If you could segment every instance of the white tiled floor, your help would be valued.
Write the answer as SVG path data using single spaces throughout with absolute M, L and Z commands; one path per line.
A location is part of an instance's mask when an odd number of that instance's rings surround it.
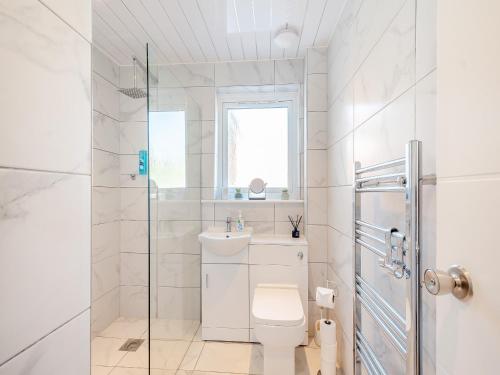
M 151 324 L 151 368 L 151 375 L 224 375 L 247 374 L 263 374 L 263 353 L 261 344 L 244 343 L 205 342 L 200 339 L 200 325 L 199 321 L 181 320 L 153 320 Z M 92 340 L 92 375 L 148 375 L 147 367 L 147 320 L 119 318 Z M 320 350 L 313 343 L 306 347 L 300 347 L 296 349 L 296 375 L 316 375 L 320 365 Z M 142 338 L 146 340 L 136 352 L 122 352 L 117 349 L 129 338 Z

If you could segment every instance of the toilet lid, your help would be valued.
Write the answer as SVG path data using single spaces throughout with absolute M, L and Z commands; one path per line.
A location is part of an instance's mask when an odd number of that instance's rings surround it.
M 264 284 L 260 284 L 255 288 L 252 309 L 252 313 L 256 323 L 259 324 L 281 326 L 296 326 L 302 324 L 304 320 L 304 314 L 301 299 L 296 285 Z

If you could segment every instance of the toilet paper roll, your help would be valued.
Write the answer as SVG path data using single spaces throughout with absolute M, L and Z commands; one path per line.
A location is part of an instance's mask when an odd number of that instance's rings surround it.
M 336 344 L 336 325 L 335 321 L 326 319 L 321 319 L 320 322 L 320 328 L 321 346 L 327 346 L 333 344 L 337 345 Z
M 336 359 L 337 353 L 336 330 L 336 326 L 335 322 L 331 320 L 321 319 L 320 324 L 321 348 L 321 375 L 336 375 Z
M 316 292 L 316 304 L 321 307 L 333 309 L 335 304 L 335 294 L 333 289 L 325 288 L 321 287 L 317 287 Z

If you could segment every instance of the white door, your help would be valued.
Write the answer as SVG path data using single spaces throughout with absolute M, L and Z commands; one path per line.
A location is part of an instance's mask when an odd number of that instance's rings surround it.
M 473 288 L 473 296 L 467 300 L 460 300 L 449 294 L 436 297 L 436 373 L 449 375 L 476 374 L 481 375 L 500 374 L 500 342 L 500 240 L 498 236 L 500 220 L 500 46 L 498 38 L 500 34 L 500 1 L 439 0 L 437 16 L 438 37 L 437 58 L 437 186 L 437 238 L 436 267 L 446 271 L 450 265 L 460 264 L 470 272 Z
M 249 324 L 248 265 L 244 264 L 202 264 L 202 323 L 204 327 L 219 328 L 249 328 Z

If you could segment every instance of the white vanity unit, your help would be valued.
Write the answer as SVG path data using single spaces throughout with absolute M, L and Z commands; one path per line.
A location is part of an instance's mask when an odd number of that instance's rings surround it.
M 200 239 L 202 246 L 202 340 L 211 340 L 253 342 L 257 341 L 254 334 L 254 321 L 251 311 L 255 288 L 259 284 L 293 284 L 298 286 L 304 312 L 307 320 L 308 274 L 308 245 L 305 239 L 294 239 L 288 236 L 262 235 L 253 235 L 249 233 L 228 233 L 209 231 L 201 234 Z M 307 343 L 307 323 L 305 329 L 304 343 Z

